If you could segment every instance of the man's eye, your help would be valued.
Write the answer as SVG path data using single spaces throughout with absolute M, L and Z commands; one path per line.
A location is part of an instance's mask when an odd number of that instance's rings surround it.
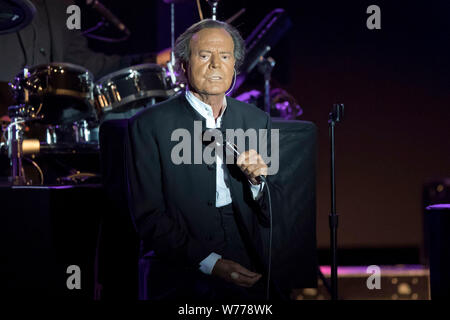
M 229 59 L 229 56 L 227 55 L 225 55 L 221 58 L 225 59 Z

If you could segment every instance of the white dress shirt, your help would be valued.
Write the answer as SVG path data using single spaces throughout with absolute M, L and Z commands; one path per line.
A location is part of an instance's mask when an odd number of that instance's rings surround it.
M 216 207 L 221 207 L 232 203 L 231 193 L 228 185 L 229 183 L 228 171 L 224 170 L 225 166 L 221 157 L 216 157 Z M 198 99 L 191 91 L 186 90 L 186 98 L 189 103 L 202 117 L 206 119 L 206 126 L 208 129 L 219 128 L 221 127 L 222 117 L 227 106 L 226 97 L 225 95 L 223 99 L 223 106 L 222 111 L 217 120 L 214 119 L 212 107 Z M 200 270 L 206 274 L 211 274 L 213 267 L 217 261 L 222 256 L 213 252 L 206 258 L 200 262 Z M 264 184 L 258 185 L 253 185 L 249 180 L 249 185 L 251 189 L 254 200 L 259 196 L 264 187 Z

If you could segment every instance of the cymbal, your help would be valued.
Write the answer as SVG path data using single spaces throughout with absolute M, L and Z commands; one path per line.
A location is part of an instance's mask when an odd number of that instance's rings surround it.
M 28 0 L 0 0 L 0 35 L 9 33 L 16 32 L 30 24 L 36 12 L 35 6 Z

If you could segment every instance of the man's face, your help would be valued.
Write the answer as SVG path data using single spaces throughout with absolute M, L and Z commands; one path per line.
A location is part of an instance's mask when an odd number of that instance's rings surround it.
M 220 95 L 225 93 L 231 85 L 233 77 L 235 61 L 234 54 L 234 44 L 232 38 L 228 32 L 223 29 L 217 28 L 207 28 L 200 31 L 193 36 L 190 41 L 190 49 L 191 53 L 187 70 L 189 85 L 192 90 L 200 94 L 209 95 Z

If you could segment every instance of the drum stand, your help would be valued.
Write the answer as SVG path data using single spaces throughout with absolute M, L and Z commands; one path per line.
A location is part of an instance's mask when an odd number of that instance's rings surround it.
M 77 143 L 81 143 L 84 144 L 89 143 L 90 139 L 90 132 L 88 126 L 88 124 L 86 120 L 80 120 L 82 121 L 75 122 L 73 125 L 73 129 L 75 133 L 75 139 Z
M 27 113 L 27 107 L 20 105 L 8 107 L 9 115 L 11 119 L 11 123 L 8 127 L 8 137 L 7 141 L 8 151 L 8 157 L 10 158 L 11 174 L 9 180 L 12 184 L 17 186 L 24 185 L 28 185 L 23 167 L 23 154 L 30 154 L 39 152 L 40 148 L 39 140 L 35 139 L 23 139 L 23 124 L 29 119 L 23 115 Z
M 11 170 L 10 182 L 14 185 L 26 185 L 26 181 L 22 164 L 22 148 L 23 134 L 21 122 L 25 122 L 20 118 L 12 118 L 10 126 L 8 128 L 8 157 L 10 158 Z

